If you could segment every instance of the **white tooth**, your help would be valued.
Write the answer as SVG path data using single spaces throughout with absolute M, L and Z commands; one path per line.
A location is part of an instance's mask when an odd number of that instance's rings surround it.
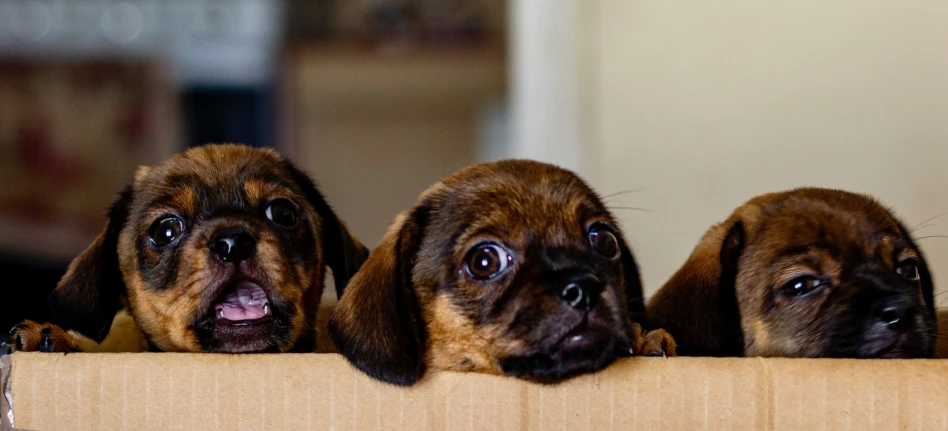
M 218 315 L 221 319 L 222 317 L 223 319 L 224 315 L 223 309 L 218 309 Z
M 265 304 L 264 307 L 264 314 L 266 315 L 270 314 L 269 304 Z

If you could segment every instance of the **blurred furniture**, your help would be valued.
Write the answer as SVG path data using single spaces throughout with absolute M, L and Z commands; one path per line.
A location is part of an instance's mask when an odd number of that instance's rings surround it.
M 272 144 L 275 137 L 272 131 L 274 98 L 272 78 L 276 75 L 284 25 L 284 0 L 79 0 L 69 1 L 47 0 L 0 0 L 0 58 L 13 58 L 21 60 L 52 59 L 60 61 L 99 59 L 150 61 L 163 64 L 174 84 L 183 95 L 185 146 L 224 141 L 263 145 Z
M 285 93 L 289 98 L 288 123 L 288 153 L 314 176 L 329 201 L 358 236 L 371 247 L 377 242 L 398 212 L 408 208 L 426 187 L 458 169 L 478 161 L 483 130 L 481 120 L 485 107 L 503 100 L 506 90 L 506 64 L 503 46 L 486 44 L 462 49 L 417 48 L 395 54 L 346 43 L 310 44 L 295 45 L 289 53 Z
M 291 37 L 330 40 L 355 40 L 373 45 L 404 44 L 429 47 L 440 46 L 469 46 L 481 44 L 505 33 L 507 9 L 506 0 L 307 0 L 288 3 L 288 23 Z

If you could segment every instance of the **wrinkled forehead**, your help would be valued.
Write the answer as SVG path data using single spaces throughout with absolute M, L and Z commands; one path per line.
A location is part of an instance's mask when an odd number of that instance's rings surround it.
M 911 245 L 897 220 L 883 207 L 870 200 L 841 202 L 816 199 L 790 199 L 763 206 L 758 225 L 758 242 L 770 247 L 774 253 L 786 255 L 805 252 L 817 249 L 831 256 L 841 257 L 856 254 L 867 256 L 886 255 Z
M 439 228 L 457 232 L 454 238 L 456 242 L 463 242 L 472 236 L 491 235 L 512 241 L 564 240 L 568 237 L 582 237 L 583 224 L 592 219 L 614 223 L 613 218 L 594 193 L 580 180 L 572 175 L 550 175 L 527 177 L 520 173 L 501 172 L 492 175 L 478 176 L 454 183 L 444 189 L 438 216 Z
M 149 169 L 147 173 L 136 180 L 136 207 L 143 211 L 160 208 L 176 209 L 186 213 L 199 213 L 209 208 L 220 209 L 256 206 L 269 197 L 276 195 L 291 197 L 298 195 L 298 186 L 286 172 L 281 159 L 267 152 L 249 150 L 209 151 L 190 151 L 176 156 L 161 164 Z

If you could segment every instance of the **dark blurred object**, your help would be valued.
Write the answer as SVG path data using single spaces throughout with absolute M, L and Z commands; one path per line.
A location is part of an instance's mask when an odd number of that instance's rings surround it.
M 298 0 L 289 2 L 288 26 L 290 34 L 295 37 L 312 38 L 324 38 L 332 36 L 336 31 L 334 18 L 337 13 L 336 6 L 337 0 Z
M 421 2 L 421 11 L 424 21 L 426 38 L 431 44 L 441 45 L 464 44 L 482 42 L 488 37 L 489 27 L 489 5 L 483 0 L 429 0 Z
M 394 46 L 450 46 L 479 44 L 502 38 L 505 28 L 507 2 L 503 0 L 318 0 L 313 2 L 297 1 L 288 3 L 291 37 L 298 39 L 315 37 L 323 39 L 364 41 L 377 47 L 386 48 Z
M 367 26 L 367 35 L 373 42 L 382 43 L 414 42 L 435 45 L 469 44 L 483 42 L 487 34 L 487 9 L 485 0 L 362 0 Z
M 411 0 L 365 0 L 365 18 L 367 26 L 367 34 L 372 41 L 386 44 L 416 41 L 422 36 L 421 28 L 420 15 L 416 2 Z
M 10 255 L 0 255 L 0 272 L 3 276 L 4 282 L 0 291 L 0 342 L 4 341 L 10 328 L 23 319 L 41 320 L 49 320 L 51 316 L 47 304 L 47 297 L 67 269 L 68 263 L 64 262 L 47 261 Z
M 272 144 L 274 134 L 273 125 L 277 119 L 272 116 L 273 97 L 267 87 L 251 87 L 197 88 L 187 90 L 183 97 L 190 147 L 211 143 L 240 143 L 258 147 Z

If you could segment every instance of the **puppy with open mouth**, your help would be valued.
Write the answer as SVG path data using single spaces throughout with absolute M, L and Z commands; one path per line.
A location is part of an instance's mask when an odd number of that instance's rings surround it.
M 424 192 L 414 207 L 400 214 L 376 250 L 352 280 L 327 324 L 335 344 L 352 364 L 373 377 L 397 385 L 412 385 L 429 368 L 502 374 L 542 382 L 553 382 L 604 368 L 619 356 L 634 354 L 674 354 L 674 343 L 662 330 L 646 332 L 632 318 L 643 318 L 642 288 L 636 263 L 612 216 L 596 194 L 575 174 L 551 165 L 527 160 L 509 160 L 468 167 Z
M 237 145 L 207 145 L 176 155 L 158 166 L 141 168 L 111 208 L 106 226 L 95 242 L 72 263 L 50 298 L 56 325 L 27 321 L 16 326 L 10 335 L 13 350 L 76 351 L 83 345 L 105 341 L 117 313 L 124 308 L 140 329 L 150 350 L 196 352 L 263 352 L 314 351 L 316 338 L 315 325 L 326 266 L 330 268 L 339 294 L 369 254 L 333 212 L 309 177 L 274 151 Z
M 932 358 L 937 334 L 933 296 L 933 281 L 922 252 L 905 227 L 891 212 L 870 197 L 838 190 L 805 188 L 758 196 L 736 210 L 726 221 L 709 229 L 682 268 L 649 300 L 648 311 L 653 324 L 660 325 L 675 337 L 680 355 L 882 358 Z

